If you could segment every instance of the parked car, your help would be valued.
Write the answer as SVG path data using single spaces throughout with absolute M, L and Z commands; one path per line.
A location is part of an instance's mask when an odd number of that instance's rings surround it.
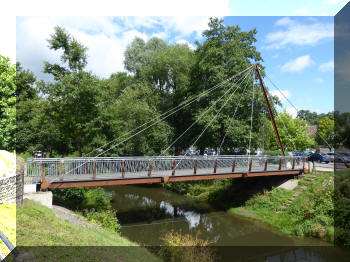
M 339 163 L 340 162 L 344 162 L 349 163 L 350 161 L 350 155 L 349 153 L 341 152 L 336 152 L 334 157 L 334 161 Z
M 200 150 L 186 149 L 188 150 L 186 150 L 184 155 L 186 156 L 190 156 L 199 155 Z
M 204 155 L 210 156 L 215 155 L 216 155 L 216 151 L 213 149 L 205 149 L 204 151 Z
M 330 161 L 330 162 L 334 162 L 335 158 L 335 153 L 333 152 L 327 152 L 329 153 L 325 153 L 327 154 Z
M 330 161 L 330 160 L 327 154 L 324 154 L 316 152 L 317 153 L 313 153 L 308 156 L 307 160 L 310 161 L 314 162 L 315 161 L 319 161 L 321 164 L 322 162 L 329 163 Z

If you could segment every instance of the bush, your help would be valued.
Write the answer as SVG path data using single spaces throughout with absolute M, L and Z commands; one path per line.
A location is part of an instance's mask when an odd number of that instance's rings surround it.
M 106 194 L 102 188 L 71 188 L 67 189 L 56 189 L 52 190 L 53 194 L 54 201 L 71 209 L 76 210 L 93 209 L 98 211 L 103 210 L 110 208 L 111 196 Z
M 164 241 L 165 245 L 160 247 L 158 254 L 164 261 L 175 262 L 211 262 L 215 261 L 213 249 L 209 246 L 210 242 L 207 240 L 203 240 L 199 238 L 200 232 L 194 237 L 188 234 L 184 235 L 183 234 L 172 231 L 167 233 L 162 240 Z
M 116 211 L 111 209 L 97 212 L 96 213 L 94 209 L 90 210 L 87 209 L 83 211 L 83 215 L 90 221 L 93 223 L 97 224 L 110 231 L 119 233 L 121 227 L 118 220 L 116 216 Z

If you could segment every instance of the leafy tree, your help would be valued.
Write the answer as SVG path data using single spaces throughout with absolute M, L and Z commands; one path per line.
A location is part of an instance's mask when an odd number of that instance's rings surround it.
M 298 118 L 295 119 L 285 111 L 280 113 L 276 119 L 276 123 L 278 127 L 282 143 L 288 150 L 305 150 L 305 149 L 313 146 L 314 142 L 312 138 L 308 135 L 307 130 L 307 125 L 306 121 Z M 276 144 L 277 142 L 275 138 Z
M 245 33 L 237 26 L 223 26 L 223 19 L 211 18 L 209 22 L 209 28 L 203 32 L 204 42 L 202 43 L 197 42 L 197 48 L 195 52 L 195 63 L 191 75 L 192 80 L 191 83 L 192 93 L 199 93 L 246 69 L 253 63 L 257 63 L 262 61 L 261 56 L 254 45 L 256 41 L 255 34 L 258 32 L 254 29 Z M 253 119 L 253 142 L 259 127 L 262 123 L 263 115 L 266 114 L 265 104 L 259 88 L 249 75 L 250 80 L 240 86 L 236 93 L 209 127 L 199 142 L 199 146 L 202 148 L 209 146 L 215 147 L 219 146 L 224 137 L 227 130 L 229 134 L 225 140 L 224 148 L 229 147 L 241 147 L 246 148 L 248 145 L 250 125 L 250 117 L 252 105 L 253 86 L 255 86 L 254 114 Z M 200 102 L 195 109 L 195 115 L 194 119 L 198 119 L 202 112 L 212 106 L 215 100 L 223 95 L 227 88 L 219 88 Z M 200 127 L 193 132 L 199 134 L 199 133 L 210 121 L 228 97 L 228 94 L 224 99 L 215 105 L 213 110 L 200 121 Z M 237 105 L 239 105 L 234 123 L 230 127 L 231 119 Z M 194 134 L 191 134 L 187 143 L 192 143 Z M 255 143 L 252 147 L 256 147 Z
M 152 90 L 148 87 L 141 85 L 134 85 L 136 86 L 131 86 L 125 89 L 115 105 L 112 105 L 111 111 L 116 113 L 116 118 L 120 120 L 123 124 L 123 133 L 125 136 L 118 141 L 122 141 L 129 136 L 136 133 L 136 132 L 126 135 L 126 133 L 131 131 L 143 124 L 154 119 L 154 123 L 159 120 L 160 116 L 155 106 L 158 98 L 152 94 Z M 160 154 L 163 149 L 169 144 L 172 131 L 171 127 L 163 120 L 148 129 L 132 138 L 119 146 L 122 154 L 125 155 L 153 155 Z
M 16 86 L 15 82 L 16 74 L 16 69 L 15 65 L 11 65 L 9 58 L 0 55 L 0 148 L 8 150 L 13 150 L 15 147 L 15 141 L 16 119 L 16 106 L 15 108 L 16 100 L 15 94 L 16 90 Z
M 56 111 L 54 122 L 59 124 L 59 128 L 65 139 L 73 144 L 76 151 L 82 156 L 83 146 L 95 135 L 90 131 L 93 130 L 91 126 L 92 120 L 97 113 L 98 95 L 98 79 L 84 70 L 87 63 L 87 57 L 86 53 L 87 49 L 74 38 L 68 34 L 65 29 L 59 27 L 55 27 L 55 32 L 48 41 L 50 49 L 57 50 L 62 50 L 61 61 L 63 65 L 56 64 L 44 63 L 44 72 L 54 75 L 56 82 L 54 83 L 41 84 L 41 90 L 43 94 L 47 95 L 50 105 Z
M 24 70 L 20 63 L 18 61 L 16 64 L 16 75 L 15 79 L 16 85 L 16 90 L 15 95 L 17 100 L 16 103 L 16 152 L 23 152 L 28 151 L 30 146 L 32 150 L 37 149 L 34 145 L 37 141 L 41 141 L 41 139 L 37 137 L 38 133 L 33 132 L 33 128 L 31 120 L 38 115 L 43 113 L 39 109 L 43 109 L 38 104 L 40 103 L 36 88 L 35 87 L 36 78 L 32 72 L 28 70 Z
M 37 91 L 34 85 L 36 81 L 36 78 L 33 73 L 29 70 L 27 70 L 23 69 L 23 68 L 19 62 L 17 62 L 16 65 L 16 75 L 15 79 L 16 83 L 16 90 L 15 94 L 17 99 L 17 104 L 21 101 L 25 99 L 33 99 L 37 97 Z
M 161 50 L 166 48 L 166 43 L 162 40 L 156 37 L 152 37 L 147 43 L 140 38 L 135 38 L 131 44 L 127 47 L 124 53 L 125 58 L 124 63 L 126 70 L 133 73 L 137 76 L 140 74 L 141 69 L 151 61 L 152 57 L 157 50 Z
M 335 133 L 334 132 L 334 120 L 331 119 L 327 117 L 324 117 L 320 122 L 318 127 L 318 131 L 315 138 L 318 145 L 323 145 L 327 146 L 331 150 L 334 144 Z

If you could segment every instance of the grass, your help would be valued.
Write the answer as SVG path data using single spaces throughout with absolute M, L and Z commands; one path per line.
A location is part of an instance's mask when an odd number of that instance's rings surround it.
M 50 261 L 146 261 L 162 261 L 156 257 L 144 248 L 120 236 L 119 234 L 96 228 L 85 228 L 74 225 L 69 222 L 59 219 L 52 210 L 41 205 L 33 201 L 26 200 L 24 206 L 17 209 L 17 246 L 26 246 L 25 251 L 31 250 L 36 257 L 36 261 L 47 261 L 49 253 L 50 255 Z M 52 248 L 29 248 L 30 246 L 48 246 Z M 73 247 L 71 248 L 53 248 L 55 246 Z M 79 248 L 77 247 L 88 246 L 92 248 Z M 112 246 L 120 248 L 107 248 Z
M 14 204 L 5 204 L 7 203 L 0 205 L 0 229 L 10 241 L 14 246 L 16 243 L 16 205 Z M 8 255 L 9 251 L 5 244 L 0 240 L 0 253 L 4 256 Z
M 244 207 L 232 208 L 229 210 L 234 214 L 259 220 L 278 228 L 283 232 L 291 235 L 303 237 L 316 237 L 330 242 L 334 242 L 334 207 L 333 203 L 334 191 L 334 173 L 319 173 L 313 180 L 308 182 L 304 177 L 293 191 L 277 188 L 272 189 L 271 191 L 256 195 L 245 203 Z M 284 210 L 282 205 L 291 198 L 294 192 L 299 189 L 303 184 L 307 188 L 288 205 Z

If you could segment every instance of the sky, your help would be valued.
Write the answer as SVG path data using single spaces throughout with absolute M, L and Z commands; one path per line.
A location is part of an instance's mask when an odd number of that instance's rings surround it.
M 260 1 L 256 0 L 234 1 L 223 0 L 209 1 L 162 1 L 158 0 L 142 1 L 131 0 L 112 6 L 107 0 L 93 1 L 85 1 L 83 6 L 71 1 L 63 0 L 53 8 L 49 1 L 36 0 L 40 5 L 40 9 L 24 1 L 20 4 L 7 3 L 8 12 L 0 17 L 0 53 L 10 57 L 12 62 L 20 61 L 24 67 L 33 71 L 38 78 L 48 80 L 48 76 L 42 73 L 43 61 L 56 62 L 59 58 L 59 52 L 47 49 L 47 41 L 55 25 L 64 26 L 75 38 L 88 47 L 88 69 L 100 77 L 107 77 L 113 72 L 125 71 L 123 64 L 123 54 L 126 47 L 136 36 L 148 41 L 153 35 L 161 38 L 170 44 L 187 43 L 193 49 L 195 40 L 202 41 L 201 32 L 206 29 L 209 16 L 218 16 L 223 17 L 225 25 L 238 25 L 244 30 L 258 29 L 256 47 L 261 53 L 264 60 L 263 64 L 268 75 L 298 109 L 306 109 L 320 113 L 332 111 L 334 107 L 334 86 L 333 82 L 334 62 L 333 17 L 348 1 L 344 0 L 284 1 L 270 0 Z M 287 101 L 282 101 L 285 109 L 295 116 L 295 112 Z M 265 80 L 272 93 L 278 95 L 272 86 Z

